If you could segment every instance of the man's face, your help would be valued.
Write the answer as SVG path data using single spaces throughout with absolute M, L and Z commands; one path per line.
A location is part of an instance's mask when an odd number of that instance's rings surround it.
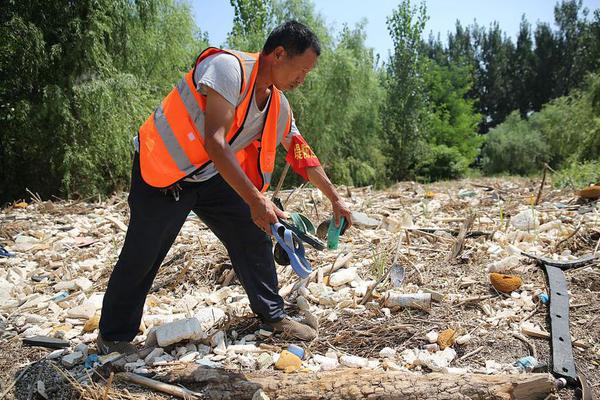
M 303 83 L 307 74 L 313 69 L 316 63 L 318 56 L 312 48 L 308 48 L 304 53 L 293 56 L 288 55 L 284 48 L 280 46 L 274 50 L 274 67 L 272 71 L 274 84 L 278 88 L 285 91 L 289 91 L 294 89 Z

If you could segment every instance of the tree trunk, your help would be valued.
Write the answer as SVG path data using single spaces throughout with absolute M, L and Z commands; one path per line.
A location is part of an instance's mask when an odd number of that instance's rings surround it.
M 230 399 L 250 399 L 258 389 L 262 389 L 271 399 L 323 399 L 346 400 L 350 399 L 459 400 L 475 399 L 480 400 L 528 400 L 543 399 L 554 390 L 554 380 L 550 374 L 494 375 L 471 374 L 455 375 L 437 373 L 421 374 L 406 372 L 343 369 L 319 373 L 296 373 L 288 374 L 277 371 L 273 372 L 238 372 L 230 370 L 212 369 L 194 366 L 189 366 L 179 370 L 173 370 L 159 379 L 166 382 L 186 384 L 192 389 L 204 393 L 208 398 L 221 400 Z

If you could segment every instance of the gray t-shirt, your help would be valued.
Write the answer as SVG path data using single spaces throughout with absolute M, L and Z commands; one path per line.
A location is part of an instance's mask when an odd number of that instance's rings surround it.
M 200 93 L 206 94 L 206 86 L 216 91 L 235 107 L 240 103 L 241 70 L 238 60 L 233 55 L 226 53 L 219 53 L 208 57 L 197 66 L 194 77 Z M 248 113 L 242 131 L 231 146 L 233 151 L 237 152 L 249 145 L 261 135 L 270 97 L 262 111 L 258 107 L 253 93 Z M 195 182 L 206 181 L 219 173 L 212 162 L 197 173 L 185 179 L 187 181 Z M 284 145 L 286 149 L 293 135 L 300 135 L 293 118 L 291 130 Z M 134 142 L 137 151 L 139 151 L 138 137 L 136 135 Z

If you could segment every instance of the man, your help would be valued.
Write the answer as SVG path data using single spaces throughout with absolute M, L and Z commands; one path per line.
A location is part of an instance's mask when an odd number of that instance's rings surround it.
M 131 342 L 137 334 L 147 294 L 162 262 L 190 211 L 194 211 L 225 245 L 237 276 L 249 297 L 251 309 L 277 332 L 282 332 L 302 340 L 312 340 L 317 335 L 313 329 L 286 316 L 282 299 L 278 294 L 278 284 L 273 257 L 269 226 L 285 215 L 263 193 L 267 190 L 274 165 L 276 145 L 280 143 L 289 150 L 287 159 L 293 169 L 320 189 L 331 201 L 337 223 L 343 216 L 351 223 L 351 213 L 330 182 L 323 169 L 295 126 L 289 104 L 281 90 L 291 90 L 302 84 L 307 74 L 314 66 L 320 53 L 320 44 L 309 28 L 295 21 L 289 21 L 276 28 L 269 36 L 260 55 L 209 48 L 199 56 L 193 69 L 189 71 L 142 126 L 137 137 L 129 198 L 130 221 L 123 248 L 110 278 L 104 298 L 97 345 L 101 353 L 119 352 L 128 353 L 136 351 Z

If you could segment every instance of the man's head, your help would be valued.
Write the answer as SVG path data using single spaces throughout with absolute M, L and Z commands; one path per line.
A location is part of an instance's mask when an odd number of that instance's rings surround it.
M 306 76 L 315 65 L 317 58 L 320 54 L 321 50 L 319 41 L 315 34 L 306 26 L 296 21 L 288 21 L 278 26 L 272 31 L 267 39 L 262 51 L 262 55 L 272 65 L 270 78 L 275 86 L 283 90 L 291 90 L 303 83 Z

